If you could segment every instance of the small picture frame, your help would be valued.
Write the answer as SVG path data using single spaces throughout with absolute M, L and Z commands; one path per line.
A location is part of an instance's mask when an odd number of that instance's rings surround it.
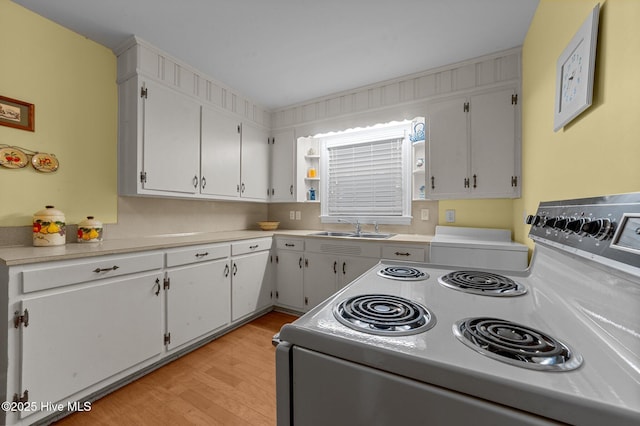
M 554 132 L 558 131 L 575 118 L 592 104 L 595 67 L 596 50 L 600 5 L 597 4 L 557 60 L 556 73 L 556 84 L 554 122 Z
M 34 104 L 6 97 L 0 95 L 0 125 L 6 126 L 34 132 L 34 112 L 35 108 Z

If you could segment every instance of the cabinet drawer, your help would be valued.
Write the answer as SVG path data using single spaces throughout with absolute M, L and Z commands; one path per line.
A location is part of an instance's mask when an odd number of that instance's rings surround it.
M 402 260 L 425 262 L 426 248 L 421 247 L 401 246 L 383 246 L 382 251 L 382 255 L 383 259 Z
M 213 260 L 222 258 L 229 257 L 230 253 L 230 244 L 217 244 L 215 245 L 206 245 L 194 246 L 182 249 L 171 250 L 166 253 L 166 266 L 170 267 Z
M 123 256 L 105 256 L 88 260 L 53 262 L 44 266 L 29 267 L 22 272 L 23 286 L 23 292 L 26 293 L 73 284 L 129 274 L 163 268 L 163 253 L 159 252 L 141 254 L 134 254 Z
M 262 238 L 260 239 L 250 240 L 235 242 L 231 243 L 231 253 L 233 256 L 238 255 L 261 251 L 270 249 L 272 244 L 272 238 Z
M 276 241 L 276 248 L 279 249 L 297 251 L 304 251 L 304 239 L 288 239 L 290 238 L 282 239 L 278 238 Z

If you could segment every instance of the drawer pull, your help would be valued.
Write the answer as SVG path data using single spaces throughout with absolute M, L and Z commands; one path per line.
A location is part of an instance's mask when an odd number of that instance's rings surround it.
M 252 250 L 254 250 L 260 246 L 258 245 L 253 245 L 248 247 Z
M 395 252 L 394 254 L 397 256 L 410 256 L 411 254 L 407 252 Z
M 201 257 L 205 257 L 209 255 L 208 251 L 203 253 L 197 253 L 196 252 L 195 257 L 199 258 Z
M 160 281 L 158 277 L 155 282 L 157 286 L 157 291 L 156 289 L 155 295 L 158 296 L 160 292 L 161 288 Z
M 112 266 L 114 267 L 108 268 L 96 268 L 91 272 L 98 273 L 110 271 L 114 271 L 120 268 L 116 265 Z
M 285 243 L 285 246 L 288 247 L 295 247 L 295 244 L 289 243 Z

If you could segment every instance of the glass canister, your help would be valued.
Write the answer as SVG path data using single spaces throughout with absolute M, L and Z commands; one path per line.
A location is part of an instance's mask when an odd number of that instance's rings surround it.
M 51 246 L 64 245 L 66 242 L 66 223 L 64 213 L 52 206 L 46 206 L 45 209 L 36 212 L 33 217 L 33 246 Z
M 80 243 L 98 242 L 102 241 L 103 237 L 103 225 L 100 221 L 95 219 L 94 216 L 87 216 L 86 219 L 78 223 L 77 238 L 77 242 Z

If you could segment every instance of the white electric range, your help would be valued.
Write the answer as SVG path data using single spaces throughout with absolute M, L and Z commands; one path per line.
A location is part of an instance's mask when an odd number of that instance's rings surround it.
M 394 425 L 398 424 L 475 425 L 551 424 L 604 425 L 640 425 L 640 193 L 541 204 L 536 215 L 528 217 L 536 247 L 530 267 L 524 271 L 504 271 L 385 260 L 304 316 L 282 328 L 276 352 L 278 413 L 278 425 Z

